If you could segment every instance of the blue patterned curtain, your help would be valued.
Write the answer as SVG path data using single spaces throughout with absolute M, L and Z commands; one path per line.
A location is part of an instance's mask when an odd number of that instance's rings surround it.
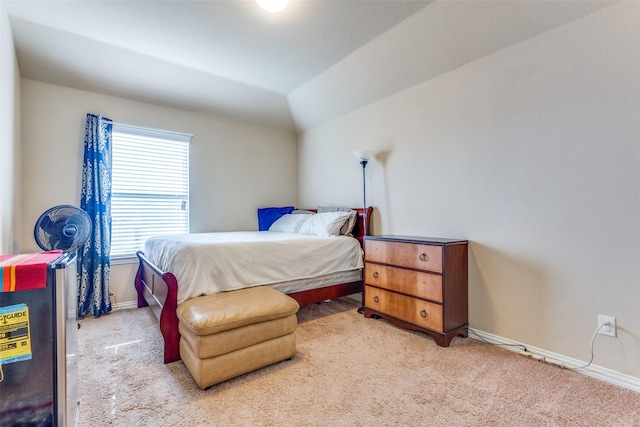
M 105 117 L 87 114 L 85 135 L 82 179 L 81 208 L 86 211 L 92 220 L 93 232 L 87 242 L 79 249 L 78 264 L 78 281 L 79 285 L 78 302 L 78 317 L 84 317 L 88 315 L 97 316 L 108 313 L 112 310 L 109 290 L 110 268 L 111 222 L 111 147 L 112 121 Z

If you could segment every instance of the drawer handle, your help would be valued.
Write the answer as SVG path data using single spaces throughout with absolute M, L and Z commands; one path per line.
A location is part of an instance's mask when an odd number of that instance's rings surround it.
M 373 277 L 377 279 L 379 277 L 378 272 L 374 272 L 373 275 Z
M 379 298 L 378 296 L 374 296 L 373 300 L 374 300 L 375 303 L 379 303 Z
M 425 311 L 424 309 L 420 311 L 420 314 L 422 318 L 426 318 L 427 316 L 427 314 L 426 309 Z
M 425 253 L 421 253 L 423 254 L 420 254 L 419 258 L 420 260 L 425 262 L 429 260 L 429 258 Z

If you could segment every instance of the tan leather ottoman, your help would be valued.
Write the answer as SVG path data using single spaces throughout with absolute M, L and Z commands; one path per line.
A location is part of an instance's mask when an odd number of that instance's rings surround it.
M 282 293 L 271 288 L 261 286 L 194 298 L 178 305 L 179 330 L 181 334 L 180 345 L 180 356 L 196 382 L 203 389 L 231 378 L 292 357 L 295 353 L 298 303 L 293 299 Z

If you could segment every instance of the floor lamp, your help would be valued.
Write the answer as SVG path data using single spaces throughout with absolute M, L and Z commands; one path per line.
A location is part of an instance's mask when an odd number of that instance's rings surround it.
M 366 166 L 368 162 L 375 153 L 371 150 L 366 149 L 364 150 L 358 150 L 354 152 L 355 157 L 358 159 L 362 167 L 363 189 L 363 205 L 364 209 L 363 214 L 363 246 L 364 244 L 364 238 L 368 233 L 367 213 L 366 192 L 366 177 L 365 172 Z M 364 314 L 364 300 L 363 303 L 358 310 L 359 314 Z

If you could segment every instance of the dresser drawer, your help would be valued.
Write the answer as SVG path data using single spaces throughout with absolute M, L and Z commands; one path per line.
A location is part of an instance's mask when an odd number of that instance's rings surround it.
M 422 327 L 428 328 L 439 332 L 443 332 L 443 313 L 441 305 L 402 295 L 365 285 L 365 307 L 390 315 Z
M 365 261 L 394 265 L 421 270 L 431 271 L 439 273 L 442 272 L 442 247 L 437 245 L 417 244 L 409 244 L 401 242 L 396 242 L 369 240 L 365 240 Z
M 442 302 L 442 275 L 418 271 L 392 267 L 378 264 L 365 263 L 365 283 L 374 286 L 413 296 L 438 302 Z

